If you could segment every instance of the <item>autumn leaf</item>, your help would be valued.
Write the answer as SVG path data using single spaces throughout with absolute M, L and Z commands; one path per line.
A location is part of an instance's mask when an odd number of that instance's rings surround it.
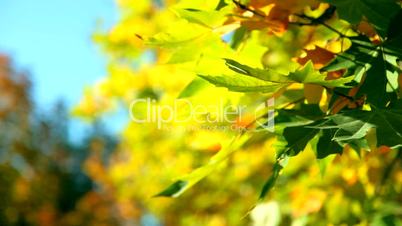
M 297 62 L 302 65 L 305 65 L 308 61 L 312 61 L 313 64 L 315 69 L 320 69 L 324 66 L 328 64 L 335 56 L 335 54 L 325 49 L 315 45 L 315 49 L 311 50 L 304 50 L 306 55 L 302 57 L 297 59 Z

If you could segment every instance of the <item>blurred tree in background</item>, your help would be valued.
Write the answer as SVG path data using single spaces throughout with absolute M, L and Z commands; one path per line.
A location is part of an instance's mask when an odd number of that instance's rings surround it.
M 118 217 L 113 211 L 113 197 L 101 194 L 96 185 L 83 168 L 84 164 L 96 163 L 103 166 L 115 145 L 115 139 L 109 136 L 98 126 L 87 136 L 82 144 L 72 143 L 68 138 L 67 128 L 68 124 L 68 112 L 62 102 L 55 104 L 51 112 L 37 112 L 30 96 L 31 84 L 27 75 L 16 70 L 7 56 L 1 55 L 0 60 L 0 165 L 0 225 L 4 226 L 13 225 L 116 225 Z

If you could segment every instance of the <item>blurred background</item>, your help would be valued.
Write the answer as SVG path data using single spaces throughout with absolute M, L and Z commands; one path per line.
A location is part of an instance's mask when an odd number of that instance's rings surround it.
M 118 139 L 118 132 L 122 127 L 121 116 L 111 115 L 107 120 L 100 118 L 95 122 L 86 122 L 70 116 L 71 108 L 79 102 L 84 89 L 106 74 L 106 59 L 92 41 L 92 35 L 97 30 L 110 28 L 117 20 L 117 5 L 111 0 L 88 0 L 84 1 L 72 0 L 41 0 L 35 1 L 15 0 L 0 0 L 0 225 L 104 225 L 101 221 L 97 222 L 96 218 L 106 217 L 110 225 L 119 225 L 113 217 L 103 216 L 102 211 L 96 212 L 97 208 L 112 208 L 111 198 L 99 194 L 97 186 L 85 171 L 85 167 L 91 160 L 103 164 L 114 149 Z
M 22 0 L 11 1 L 7 0 L 0 0 L 0 53 L 10 58 L 10 65 L 28 77 L 32 85 L 29 95 L 31 100 L 35 105 L 34 111 L 49 111 L 55 103 L 62 101 L 69 109 L 80 100 L 85 87 L 93 84 L 107 73 L 106 68 L 107 60 L 92 39 L 93 33 L 97 31 L 110 29 L 118 20 L 118 9 L 116 3 L 112 0 L 89 0 L 82 2 L 75 0 L 59 0 L 55 1 L 45 0 L 40 0 L 28 3 Z M 69 122 L 71 126 L 70 133 L 73 139 L 80 139 L 85 132 L 86 127 L 75 118 Z M 113 131 L 119 131 L 123 125 L 114 118 L 112 123 L 108 123 L 107 128 Z
M 135 34 L 151 35 L 168 27 L 176 19 L 167 8 L 176 0 L 34 0 L 0 0 L 0 226 L 160 226 L 205 226 L 246 225 L 265 226 L 288 225 L 400 225 L 402 171 L 398 167 L 386 169 L 395 160 L 395 154 L 383 149 L 360 154 L 348 148 L 345 153 L 317 162 L 311 149 L 290 160 L 289 165 L 278 181 L 278 188 L 249 214 L 256 202 L 261 187 L 270 174 L 275 158 L 272 136 L 268 134 L 256 134 L 212 174 L 177 199 L 150 198 L 171 183 L 173 179 L 191 171 L 204 164 L 221 149 L 223 143 L 230 141 L 234 135 L 219 131 L 162 131 L 152 124 L 140 125 L 130 122 L 127 108 L 134 97 L 152 97 L 162 103 L 175 99 L 195 75 L 171 65 L 153 65 L 153 63 L 166 60 L 167 52 L 147 48 Z M 268 32 L 261 32 L 260 36 L 252 35 L 243 52 L 254 63 L 270 48 L 269 55 L 283 56 L 288 42 L 296 42 L 293 34 L 261 44 Z M 205 89 L 193 101 L 204 104 L 216 104 L 217 95 L 234 102 L 240 100 L 250 104 L 261 96 L 245 97 L 221 88 L 205 85 Z M 216 7 L 216 0 L 193 0 L 188 4 L 200 7 Z M 278 67 L 290 61 L 285 59 Z

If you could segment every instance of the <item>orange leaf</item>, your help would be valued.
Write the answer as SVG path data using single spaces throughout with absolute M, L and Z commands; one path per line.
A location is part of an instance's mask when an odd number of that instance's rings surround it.
M 312 50 L 305 50 L 306 54 L 306 56 L 301 58 L 298 58 L 297 62 L 302 65 L 306 64 L 310 59 L 313 63 L 315 68 L 318 69 L 322 68 L 324 66 L 335 57 L 335 54 L 323 48 L 316 46 L 316 48 Z
M 357 29 L 359 31 L 365 35 L 367 35 L 369 37 L 373 37 L 377 34 L 375 30 L 372 25 L 371 25 L 366 21 L 364 20 L 362 21 L 358 24 Z
M 336 71 L 328 72 L 326 79 L 327 80 L 332 80 L 340 78 L 345 72 L 345 70 L 340 70 Z
M 363 105 L 364 103 L 364 98 L 359 99 L 354 101 L 352 101 L 345 97 L 339 97 L 335 102 L 331 110 L 332 114 L 336 114 L 337 113 L 345 107 L 347 106 L 350 108 L 356 108 Z M 348 92 L 348 96 L 353 97 L 356 95 L 359 89 L 359 87 L 355 87 L 349 90 L 351 91 Z
M 236 119 L 234 123 L 234 128 L 239 129 L 245 129 L 250 127 L 253 123 L 255 119 L 255 116 L 252 114 L 245 114 L 243 115 L 242 115 L 237 118 Z
M 378 149 L 381 154 L 385 154 L 389 153 L 392 149 L 390 147 L 386 146 L 382 145 L 384 146 L 380 146 Z
M 263 1 L 257 0 L 259 1 L 253 1 L 248 5 L 239 5 L 238 9 L 242 14 L 243 17 L 250 17 L 247 19 L 243 19 L 241 22 L 242 25 L 246 27 L 250 30 L 259 30 L 267 28 L 272 33 L 280 34 L 286 31 L 288 24 L 288 20 L 290 12 L 289 10 L 278 7 L 274 4 Z
M 221 150 L 222 146 L 220 143 L 216 143 L 208 147 L 205 151 L 210 152 L 217 152 Z
M 400 75 L 399 73 L 398 79 L 399 91 L 402 95 L 402 73 Z
M 318 104 L 320 101 L 321 100 L 324 88 L 323 87 L 319 85 L 309 84 L 304 84 L 304 95 L 306 99 L 309 104 Z
M 273 4 L 266 0 L 251 0 L 249 4 L 251 6 L 254 8 L 260 8 L 270 5 L 268 4 Z

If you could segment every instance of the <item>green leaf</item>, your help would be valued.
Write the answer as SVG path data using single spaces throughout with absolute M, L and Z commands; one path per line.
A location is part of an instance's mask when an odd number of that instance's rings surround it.
M 375 106 L 380 107 L 385 107 L 391 99 L 391 95 L 387 91 L 388 80 L 387 75 L 387 64 L 383 57 L 382 52 L 373 60 L 371 67 L 367 72 L 366 77 L 357 95 L 360 96 L 365 95 L 367 99 L 367 102 Z
M 224 8 L 223 8 L 219 11 L 212 10 L 206 11 L 197 9 L 185 8 L 173 8 L 172 10 L 180 17 L 192 23 L 196 23 L 205 26 L 209 28 L 214 28 L 219 26 L 223 24 L 227 18 L 226 19 L 226 15 L 230 12 L 229 11 L 224 9 L 228 9 L 231 7 L 226 7 Z
M 329 117 L 327 122 L 313 128 L 328 129 L 337 129 L 332 139 L 335 141 L 343 143 L 353 140 L 359 140 L 365 137 L 367 133 L 370 129 L 375 126 L 370 122 L 374 116 L 371 111 L 364 111 L 357 110 L 353 111 L 349 111 L 344 113 L 340 113 Z
M 167 188 L 161 192 L 155 195 L 154 197 L 175 197 L 176 194 L 180 194 L 182 190 L 186 187 L 187 183 L 186 181 L 178 180 L 172 184 Z
M 307 84 L 305 83 L 320 85 L 328 87 L 345 87 L 345 83 L 351 82 L 353 79 L 353 77 L 349 77 L 336 79 L 332 80 L 326 80 L 326 75 L 314 69 L 312 62 L 310 61 L 302 68 L 301 69 L 289 74 L 289 78 L 297 82 Z
M 209 83 L 204 80 L 205 79 L 196 78 L 188 84 L 181 92 L 178 97 L 179 99 L 184 98 L 190 97 L 192 96 L 205 87 L 209 84 Z
M 388 39 L 392 39 L 401 35 L 402 35 L 402 29 L 400 29 L 400 23 L 402 20 L 402 9 L 399 9 L 398 13 L 393 17 L 391 22 L 388 28 Z
M 238 49 L 242 42 L 246 39 L 248 32 L 247 28 L 243 26 L 234 31 L 230 45 L 232 49 Z
M 342 143 L 349 143 L 363 139 L 371 128 L 375 128 L 376 130 L 377 146 L 385 145 L 394 148 L 402 147 L 402 110 L 398 109 L 377 109 L 373 111 L 354 110 L 341 113 L 328 117 L 326 122 L 320 125 L 311 127 L 318 129 L 338 129 L 334 135 L 333 140 Z
M 216 170 L 221 164 L 223 162 L 233 153 L 239 149 L 251 136 L 244 134 L 243 136 L 237 137 L 229 144 L 225 146 L 225 147 L 212 157 L 208 163 L 200 167 L 190 173 L 179 178 L 173 183 L 164 190 L 156 195 L 154 196 L 177 197 L 194 185 L 207 176 Z
M 277 117 L 278 118 L 280 119 L 287 116 L 290 117 L 297 117 L 300 122 L 301 118 L 307 119 L 311 121 L 317 120 L 323 118 L 325 115 L 320 108 L 318 104 L 301 104 L 299 108 L 289 109 L 281 109 L 278 111 L 279 113 Z
M 323 130 L 322 133 L 319 138 L 318 141 L 316 149 L 316 153 L 317 159 L 321 159 L 325 158 L 329 155 L 334 154 L 341 154 L 343 150 L 343 147 L 333 140 L 331 139 L 335 136 L 336 129 L 326 129 L 328 130 Z
M 266 81 L 277 83 L 290 83 L 294 81 L 290 80 L 287 76 L 269 69 L 263 69 L 253 68 L 246 65 L 241 64 L 236 61 L 229 59 L 225 59 L 228 68 L 238 73 L 249 76 Z
M 232 70 L 238 73 L 246 75 L 260 79 L 266 81 L 277 83 L 306 83 L 326 86 L 329 87 L 344 87 L 343 83 L 344 84 L 349 82 L 353 80 L 353 78 L 343 78 L 332 80 L 326 80 L 326 75 L 314 69 L 313 65 L 311 61 L 305 64 L 301 69 L 291 72 L 287 75 L 282 74 L 277 72 L 270 69 L 264 69 L 252 68 L 246 65 L 241 64 L 233 60 L 229 59 L 225 59 L 227 66 Z
M 217 9 L 217 6 L 221 4 L 221 0 L 183 0 L 181 1 L 177 1 L 174 6 L 180 8 L 190 8 L 195 9 L 208 11 Z
M 316 136 L 319 131 L 318 129 L 309 127 L 309 125 L 311 126 L 312 124 L 307 125 L 284 128 L 283 135 L 287 143 L 285 147 L 286 152 L 290 156 L 296 156 L 299 152 L 303 151 L 308 143 Z
M 218 4 L 215 9 L 218 10 L 219 10 L 224 7 L 228 5 L 226 1 L 227 0 L 220 0 Z
M 360 82 L 364 79 L 363 84 L 359 90 L 357 97 L 365 96 L 368 103 L 378 107 L 384 107 L 396 96 L 391 92 L 395 92 L 398 87 L 396 73 L 396 66 L 392 65 L 390 59 L 395 58 L 388 55 L 390 50 L 385 50 L 386 52 L 382 49 L 373 45 L 367 37 L 359 36 L 351 38 L 352 46 L 346 52 L 339 54 L 336 58 L 323 68 L 320 70 L 325 71 L 334 71 L 342 69 L 349 69 L 348 74 L 354 75 L 356 82 Z
M 288 164 L 289 158 L 288 153 L 287 155 L 286 150 L 280 149 L 279 150 L 277 154 L 276 160 L 272 168 L 272 173 L 271 175 L 264 184 L 259 196 L 259 200 L 262 200 L 275 185 L 278 179 L 283 168 Z
M 170 64 L 175 64 L 193 61 L 198 61 L 203 56 L 216 56 L 220 58 L 223 56 L 231 55 L 233 50 L 229 48 L 227 44 L 223 42 L 218 34 L 212 32 L 207 28 L 201 27 L 196 24 L 191 24 L 185 21 L 177 22 L 177 28 L 166 29 L 165 31 L 147 39 L 145 43 L 151 46 L 164 48 L 170 50 L 172 54 L 167 63 Z M 178 31 L 177 29 L 183 29 L 182 31 Z
M 191 41 L 182 44 L 173 49 L 173 53 L 168 62 L 170 64 L 185 63 L 183 62 L 195 61 L 199 62 L 202 57 L 209 56 L 207 57 L 215 56 L 219 57 L 229 55 L 233 52 L 232 51 L 227 44 L 224 43 L 218 35 L 213 33 L 208 32 L 203 35 Z
M 167 63 L 170 64 L 176 64 L 183 63 L 191 61 L 196 61 L 200 57 L 202 53 L 202 49 L 196 47 L 201 46 L 201 45 L 203 41 L 199 39 L 187 44 L 183 44 L 180 48 L 176 48 L 173 53 L 169 59 Z
M 154 47 L 159 47 L 171 50 L 172 55 L 171 56 L 167 63 L 172 64 L 182 63 L 192 61 L 197 61 L 203 56 L 219 56 L 220 58 L 231 54 L 233 50 L 225 43 L 221 39 L 220 34 L 215 32 L 205 24 L 201 22 L 205 20 L 211 20 L 204 23 L 214 23 L 215 17 L 219 17 L 222 22 L 226 17 L 222 15 L 225 12 L 217 11 L 204 11 L 196 9 L 188 9 L 176 8 L 175 10 L 182 18 L 168 26 L 167 28 L 153 36 L 145 38 L 145 44 Z M 219 24 L 221 22 L 215 22 Z
M 391 54 L 392 55 L 396 56 L 400 59 L 402 59 L 402 29 L 400 28 L 400 24 L 402 20 L 402 8 L 392 20 L 388 30 L 388 39 L 385 41 L 384 46 L 385 50 Z
M 300 127 L 305 127 L 309 128 L 314 124 L 322 120 L 326 116 L 321 110 L 317 104 L 300 104 L 298 108 L 292 109 L 278 109 L 278 113 L 275 117 L 275 131 L 279 134 L 283 135 L 285 130 L 292 130 L 289 128 L 297 127 L 302 128 Z M 285 139 L 284 135 L 279 138 L 278 148 L 282 150 L 287 150 L 286 147 L 289 144 L 286 140 L 290 141 L 291 138 Z
M 353 80 L 353 77 L 343 78 L 332 80 L 326 80 L 326 76 L 313 68 L 313 64 L 310 62 L 300 69 L 294 72 L 290 72 L 288 76 L 269 69 L 260 69 L 247 66 L 230 59 L 225 59 L 227 67 L 238 74 L 234 75 L 217 76 L 199 75 L 199 76 L 219 87 L 225 87 L 232 91 L 243 92 L 256 92 L 271 93 L 275 92 L 281 88 L 293 83 L 307 83 L 321 85 L 329 87 L 345 87 L 344 84 Z
M 260 193 L 259 198 L 260 200 L 264 198 L 270 190 L 274 187 L 277 180 L 283 168 L 279 162 L 276 162 L 273 167 L 272 173 L 271 175 L 265 183 Z
M 271 82 L 266 81 L 251 77 L 239 74 L 237 75 L 213 76 L 199 75 L 202 78 L 215 85 L 219 87 L 225 87 L 232 91 L 241 92 L 254 92 L 273 93 L 277 91 L 283 87 L 288 84 L 283 84 Z
M 366 36 L 358 36 L 350 39 L 352 43 L 352 46 L 344 52 L 340 54 L 319 71 L 324 71 L 328 72 L 346 69 L 348 70 L 348 75 L 354 75 L 356 80 L 359 81 L 364 73 L 371 67 L 370 63 L 373 61 L 374 57 L 378 55 L 378 52 L 376 48 Z
M 396 14 L 400 8 L 400 7 L 395 0 L 324 0 L 327 2 L 337 7 L 337 11 L 340 18 L 345 20 L 352 24 L 356 24 L 360 22 L 364 16 L 366 17 L 370 23 L 374 25 L 375 28 L 381 36 L 385 36 L 390 23 L 392 19 Z
M 180 20 L 169 26 L 166 30 L 146 39 L 144 43 L 151 46 L 155 46 L 167 48 L 176 48 L 194 41 L 209 32 L 209 29 L 197 24 L 191 23 L 185 20 Z

